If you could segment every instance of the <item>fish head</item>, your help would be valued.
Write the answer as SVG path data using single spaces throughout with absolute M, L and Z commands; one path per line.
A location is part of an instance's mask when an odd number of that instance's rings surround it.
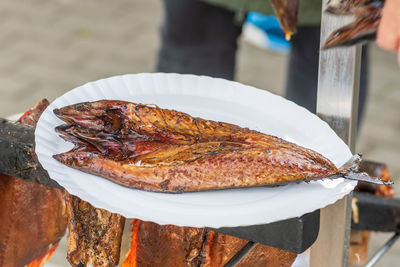
M 71 105 L 60 108 L 53 109 L 54 114 L 60 119 L 69 124 L 73 125 L 77 125 L 84 128 L 102 131 L 113 132 L 119 131 L 123 125 L 123 119 L 120 112 L 127 109 L 125 102 L 121 101 L 97 101 L 95 102 L 84 102 Z

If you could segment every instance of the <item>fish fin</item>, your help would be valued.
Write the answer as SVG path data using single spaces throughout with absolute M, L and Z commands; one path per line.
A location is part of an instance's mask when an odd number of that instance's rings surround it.
M 345 163 L 344 164 L 340 169 L 341 173 L 357 172 L 362 161 L 361 154 L 355 154 Z

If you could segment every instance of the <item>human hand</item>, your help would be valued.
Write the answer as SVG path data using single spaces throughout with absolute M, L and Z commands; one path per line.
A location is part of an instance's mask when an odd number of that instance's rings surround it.
M 376 43 L 382 48 L 386 50 L 397 52 L 398 56 L 398 62 L 400 65 L 400 0 L 386 0 L 382 13 L 381 21 L 378 30 Z

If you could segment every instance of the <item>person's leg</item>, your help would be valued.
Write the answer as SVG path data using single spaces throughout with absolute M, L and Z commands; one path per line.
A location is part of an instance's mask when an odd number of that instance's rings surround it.
M 320 26 L 305 26 L 303 27 L 298 27 L 298 31 L 292 38 L 292 48 L 289 56 L 286 89 L 286 98 L 306 108 L 315 114 L 316 110 L 317 93 L 318 79 L 318 68 L 320 44 Z M 361 70 L 358 117 L 360 122 L 363 116 L 367 93 L 368 63 L 368 50 L 366 46 L 363 47 Z
M 223 8 L 218 7 L 196 0 L 164 0 L 164 19 L 161 31 L 161 46 L 158 56 L 157 71 L 162 72 L 186 73 L 233 79 L 235 64 L 235 57 L 237 46 L 237 39 L 241 32 L 241 25 L 234 25 L 234 13 Z
M 316 26 L 308 26 L 306 27 L 298 27 L 297 33 L 291 37 L 291 48 L 288 61 L 286 85 L 286 98 L 306 108 L 315 114 L 316 108 L 318 74 L 318 70 L 320 29 Z
M 364 116 L 365 110 L 365 105 L 367 100 L 368 88 L 369 66 L 369 47 L 368 45 L 364 45 L 362 49 L 361 61 L 360 78 L 360 87 L 359 96 L 358 117 L 358 126 L 360 126 L 360 122 L 361 123 Z

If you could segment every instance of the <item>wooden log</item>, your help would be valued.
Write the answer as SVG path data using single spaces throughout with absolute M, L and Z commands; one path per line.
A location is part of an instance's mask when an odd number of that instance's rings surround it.
M 34 152 L 34 127 L 18 123 L 0 118 L 0 173 L 30 181 L 61 189 L 63 188 L 55 181 L 50 178 L 47 172 L 38 161 L 35 153 Z

